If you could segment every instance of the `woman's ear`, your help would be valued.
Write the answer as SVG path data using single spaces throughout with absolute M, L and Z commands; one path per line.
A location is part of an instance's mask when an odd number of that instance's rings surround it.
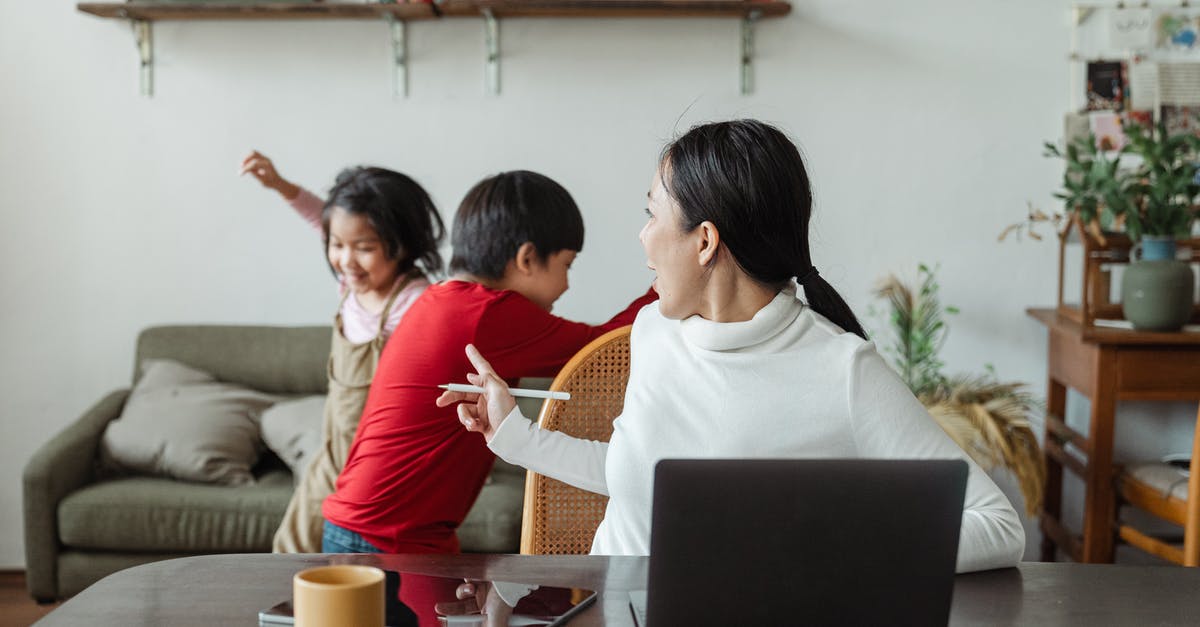
M 515 268 L 520 275 L 527 276 L 533 272 L 539 260 L 536 247 L 532 242 L 524 242 L 518 249 L 513 260 Z
M 700 265 L 706 267 L 712 264 L 716 259 L 720 244 L 720 237 L 719 232 L 714 224 L 710 221 L 706 221 L 697 226 L 697 231 L 699 236 L 698 245 L 698 261 Z

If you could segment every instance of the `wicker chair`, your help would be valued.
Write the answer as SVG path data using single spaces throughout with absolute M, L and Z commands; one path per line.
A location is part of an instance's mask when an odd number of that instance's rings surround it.
M 627 326 L 609 332 L 584 347 L 566 364 L 551 384 L 549 389 L 570 392 L 571 401 L 546 400 L 537 421 L 542 428 L 560 431 L 576 437 L 608 442 L 613 432 L 612 422 L 622 411 L 630 364 L 629 340 L 631 327 Z M 526 482 L 521 539 L 521 554 L 587 554 L 590 550 L 594 534 L 605 513 L 608 497 L 580 489 L 529 471 Z
M 1182 547 L 1139 530 L 1124 520 L 1118 519 L 1117 534 L 1120 539 L 1135 547 L 1169 561 L 1186 566 L 1200 566 L 1200 410 L 1198 413 L 1188 475 L 1167 464 L 1153 463 L 1131 465 L 1123 469 L 1117 478 L 1118 496 L 1118 514 L 1121 506 L 1132 506 L 1183 528 L 1184 534 Z

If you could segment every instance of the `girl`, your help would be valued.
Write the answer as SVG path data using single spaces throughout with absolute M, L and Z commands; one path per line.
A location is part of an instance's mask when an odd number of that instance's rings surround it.
M 268 158 L 254 151 L 242 161 L 241 174 L 250 174 L 266 187 L 279 193 L 302 217 L 320 231 L 331 270 L 338 279 L 341 300 L 334 320 L 329 368 L 329 383 L 323 423 L 323 446 L 299 482 L 272 543 L 275 552 L 320 553 L 323 521 L 320 509 L 325 498 L 334 490 L 335 482 L 346 461 L 383 346 L 408 308 L 429 285 L 429 276 L 441 273 L 442 260 L 437 249 L 444 235 L 444 225 L 428 193 L 412 179 L 394 171 L 372 167 L 348 168 L 339 174 L 326 202 L 280 176 Z
M 742 120 L 697 126 L 666 148 L 649 192 L 648 221 L 639 236 L 661 300 L 639 312 L 632 331 L 631 371 L 622 415 L 616 419 L 610 444 L 543 431 L 521 415 L 505 384 L 476 348 L 468 344 L 466 352 L 478 372 L 467 379 L 487 390 L 482 394 L 444 393 L 438 405 L 460 402 L 457 413 L 467 430 L 481 432 L 497 456 L 610 498 L 591 551 L 599 555 L 646 555 L 649 551 L 653 468 L 663 458 L 777 457 L 960 458 L 970 467 L 958 551 L 958 572 L 1014 566 L 1023 554 L 1024 532 L 1015 511 L 990 478 L 949 439 L 867 340 L 852 311 L 814 267 L 807 235 L 813 195 L 799 151 L 781 131 L 758 121 Z

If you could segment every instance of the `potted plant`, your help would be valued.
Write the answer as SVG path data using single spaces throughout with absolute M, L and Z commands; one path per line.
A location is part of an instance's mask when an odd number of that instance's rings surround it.
M 1200 213 L 1200 180 L 1197 169 L 1200 138 L 1189 134 L 1170 135 L 1162 123 L 1148 128 L 1133 123 L 1124 127 L 1128 141 L 1119 151 L 1103 151 L 1097 148 L 1094 135 L 1074 140 L 1063 151 L 1050 142 L 1045 144 L 1045 155 L 1065 160 L 1062 189 L 1054 195 L 1064 201 L 1064 214 L 1048 215 L 1032 207 L 1027 221 L 1005 229 L 1000 239 L 1015 231 L 1040 239 L 1032 227 L 1039 222 L 1051 222 L 1063 237 L 1074 224 L 1103 245 L 1109 232 L 1124 232 L 1135 245 L 1131 253 L 1131 264 L 1122 277 L 1122 303 L 1125 316 L 1137 329 L 1169 331 L 1178 329 L 1192 316 L 1194 276 L 1188 264 L 1176 260 L 1176 240 L 1188 237 Z
M 1131 254 L 1133 262 L 1122 277 L 1122 300 L 1125 317 L 1138 329 L 1170 331 L 1178 330 L 1191 317 L 1194 299 L 1194 277 L 1190 265 L 1176 259 L 1176 239 L 1190 236 L 1192 226 L 1200 212 L 1196 157 L 1200 147 L 1200 138 L 1190 134 L 1169 135 L 1163 123 L 1148 130 L 1133 124 L 1125 130 L 1130 141 L 1126 149 L 1141 157 L 1141 162 L 1124 182 L 1125 192 L 1122 196 L 1127 205 L 1121 208 L 1125 230 L 1137 244 Z
M 1044 460 L 1028 416 L 1041 408 L 1041 403 L 1025 389 L 1027 384 L 998 381 L 989 365 L 983 374 L 946 376 L 938 355 L 948 331 L 942 315 L 957 313 L 957 309 L 940 305 L 935 272 L 923 264 L 919 268 L 919 283 L 915 290 L 891 274 L 876 287 L 876 296 L 887 300 L 892 341 L 883 347 L 901 377 L 946 433 L 986 471 L 1001 465 L 1012 472 L 1018 481 L 1024 497 L 1026 511 L 1033 516 L 1040 510 L 1045 472 Z

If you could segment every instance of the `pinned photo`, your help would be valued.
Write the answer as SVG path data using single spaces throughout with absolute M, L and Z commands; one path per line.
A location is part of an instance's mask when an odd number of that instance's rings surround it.
M 1186 13 L 1174 12 L 1164 12 L 1158 18 L 1158 48 L 1191 49 L 1197 45 L 1198 34 L 1195 16 Z
M 1109 13 L 1109 43 L 1113 48 L 1127 50 L 1140 50 L 1153 47 L 1155 43 L 1155 34 L 1153 14 L 1152 8 L 1118 8 Z
M 1120 61 L 1096 61 L 1087 63 L 1087 111 L 1119 111 L 1123 109 L 1126 92 L 1126 73 L 1125 64 Z

